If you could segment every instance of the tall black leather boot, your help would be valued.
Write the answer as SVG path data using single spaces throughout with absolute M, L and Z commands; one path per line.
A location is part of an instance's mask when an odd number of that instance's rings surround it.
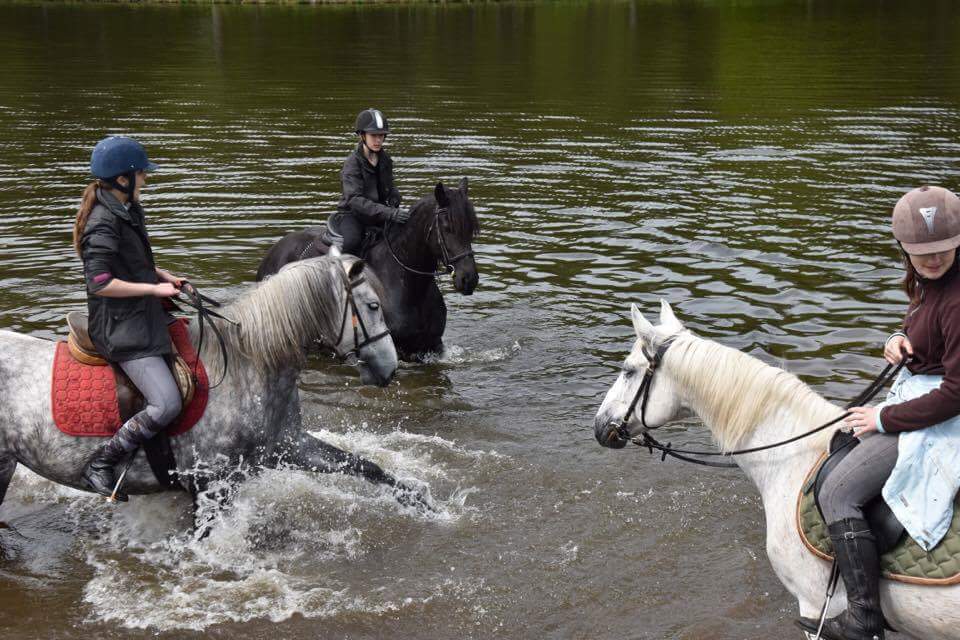
M 850 517 L 827 525 L 847 594 L 848 608 L 838 616 L 825 621 L 821 636 L 825 640 L 884 640 L 884 621 L 879 598 L 880 560 L 876 540 L 866 521 Z M 820 620 L 802 617 L 798 622 L 798 626 L 812 634 L 816 633 Z
M 98 494 L 110 497 L 113 493 L 117 480 L 115 471 L 117 465 L 139 446 L 154 434 L 145 423 L 152 422 L 143 412 L 130 418 L 116 433 L 113 437 L 99 448 L 83 472 L 83 478 L 91 489 Z M 115 497 L 118 501 L 128 501 L 128 496 L 124 493 L 118 491 Z

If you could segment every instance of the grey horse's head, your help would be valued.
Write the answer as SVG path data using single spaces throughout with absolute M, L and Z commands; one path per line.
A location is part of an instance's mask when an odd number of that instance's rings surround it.
M 237 302 L 231 309 L 240 325 L 240 338 L 244 352 L 262 368 L 276 370 L 291 366 L 303 366 L 308 348 L 318 343 L 336 352 L 341 359 L 357 365 L 364 383 L 385 386 L 392 378 L 398 365 L 396 350 L 386 324 L 372 273 L 365 270 L 363 261 L 335 252 L 331 255 L 293 262 L 286 265 L 276 274 L 261 283 L 248 298 Z
M 346 275 L 344 302 L 345 306 L 338 329 L 339 340 L 330 346 L 348 360 L 355 360 L 364 383 L 385 386 L 390 382 L 398 366 L 398 359 L 394 343 L 387 327 L 378 293 L 382 287 L 373 271 L 366 269 L 364 261 L 352 255 L 342 254 L 334 249 L 329 258 L 339 260 Z

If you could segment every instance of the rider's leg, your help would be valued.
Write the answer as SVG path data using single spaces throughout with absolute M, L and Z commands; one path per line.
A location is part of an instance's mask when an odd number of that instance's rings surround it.
M 179 390 L 164 358 L 155 356 L 123 362 L 119 365 L 144 396 L 147 406 L 127 421 L 108 442 L 99 448 L 84 472 L 84 479 L 95 492 L 108 496 L 112 494 L 116 482 L 115 466 L 129 454 L 172 422 L 180 413 L 182 406 Z
M 843 459 L 825 481 L 818 496 L 847 593 L 848 610 L 825 623 L 822 637 L 828 640 L 882 640 L 884 636 L 884 624 L 879 595 L 880 563 L 876 540 L 864 516 L 864 506 L 880 494 L 883 486 L 896 464 L 898 449 L 898 436 L 894 434 L 876 434 L 866 437 Z M 807 630 L 816 630 L 818 620 L 802 619 L 800 625 Z
M 337 231 L 343 238 L 343 245 L 340 249 L 345 253 L 357 256 L 361 250 L 364 235 L 365 227 L 355 215 L 341 215 L 338 220 Z

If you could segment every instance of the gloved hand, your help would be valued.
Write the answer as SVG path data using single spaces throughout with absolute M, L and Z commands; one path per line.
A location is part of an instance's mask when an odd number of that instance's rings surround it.
M 405 224 L 409 220 L 410 216 L 410 210 L 398 207 L 393 210 L 389 217 L 389 222 L 396 224 Z
M 399 207 L 401 203 L 401 197 L 398 195 L 391 195 L 387 200 L 387 205 L 393 207 Z

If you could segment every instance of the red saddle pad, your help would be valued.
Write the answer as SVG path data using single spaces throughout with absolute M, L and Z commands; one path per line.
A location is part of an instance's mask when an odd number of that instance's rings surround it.
M 51 385 L 52 415 L 57 428 L 69 436 L 110 437 L 120 428 L 121 422 L 118 406 L 114 373 L 111 366 L 93 366 L 80 363 L 71 357 L 66 341 L 57 342 Z M 192 401 L 182 411 L 180 415 L 166 430 L 167 435 L 176 436 L 186 432 L 198 422 L 205 411 L 209 392 L 209 381 L 203 363 L 197 361 L 196 351 L 189 339 L 186 319 L 179 319 L 169 326 L 170 337 L 181 356 L 193 370 L 196 378 L 196 389 Z

